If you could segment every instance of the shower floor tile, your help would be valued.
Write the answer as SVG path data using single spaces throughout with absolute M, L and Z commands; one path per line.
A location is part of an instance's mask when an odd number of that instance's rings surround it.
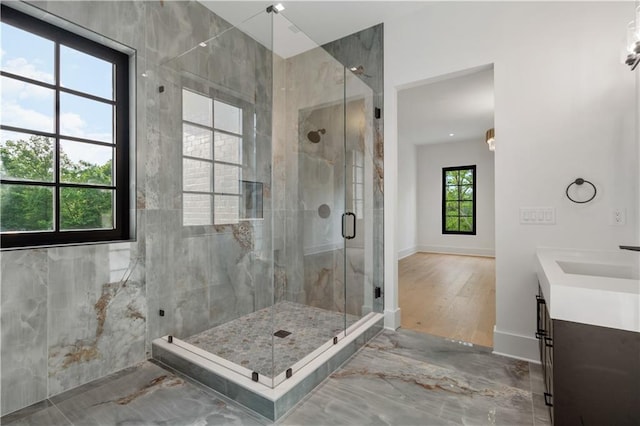
M 182 340 L 199 348 L 265 376 L 272 378 L 283 372 L 338 334 L 345 326 L 344 314 L 291 302 L 281 302 L 273 306 L 263 309 L 202 332 Z M 346 323 L 347 328 L 360 318 L 347 314 Z M 278 331 L 290 332 L 284 337 L 273 336 Z

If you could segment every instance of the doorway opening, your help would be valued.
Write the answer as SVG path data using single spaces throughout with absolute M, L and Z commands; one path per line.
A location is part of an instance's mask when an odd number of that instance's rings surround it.
M 487 65 L 427 80 L 398 91 L 398 136 L 399 188 L 411 188 L 411 191 L 399 191 L 398 210 L 400 214 L 398 227 L 399 257 L 399 304 L 402 314 L 401 327 L 475 345 L 492 347 L 495 321 L 495 211 L 494 146 L 501 144 L 494 128 L 494 104 L 493 65 Z

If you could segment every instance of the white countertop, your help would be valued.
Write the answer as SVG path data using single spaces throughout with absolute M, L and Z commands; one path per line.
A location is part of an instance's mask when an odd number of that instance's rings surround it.
M 536 271 L 551 318 L 631 331 L 640 332 L 640 253 L 627 251 L 597 251 L 569 249 L 538 248 L 536 255 Z

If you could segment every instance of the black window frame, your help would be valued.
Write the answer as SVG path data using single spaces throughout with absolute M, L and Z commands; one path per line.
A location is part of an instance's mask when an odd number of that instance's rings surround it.
M 465 165 L 467 166 L 444 167 L 442 169 L 442 234 L 465 235 L 476 235 L 476 206 L 477 202 L 476 183 L 476 165 Z M 472 170 L 472 190 L 473 194 L 472 203 L 472 229 L 471 231 L 461 231 L 458 221 L 458 230 L 456 231 L 446 230 L 446 224 L 447 214 L 446 205 L 447 201 L 451 201 L 446 199 L 447 187 L 453 185 L 447 185 L 447 179 L 446 181 L 447 172 L 454 171 L 459 171 L 461 170 Z M 457 202 L 466 201 L 470 200 L 462 200 L 459 194 L 458 197 Z M 464 217 L 470 217 L 468 216 L 461 216 L 458 214 L 457 218 Z M 459 182 L 456 186 L 463 186 Z M 460 207 L 458 207 L 458 213 L 460 213 Z
M 52 187 L 54 194 L 54 205 L 53 230 L 43 231 L 6 232 L 0 234 L 0 248 L 4 249 L 87 244 L 105 242 L 113 242 L 131 240 L 130 159 L 130 75 L 130 55 L 2 4 L 0 20 L 4 23 L 55 42 L 54 65 L 54 82 L 50 84 L 0 70 L 0 75 L 55 91 L 54 128 L 53 133 L 2 125 L 3 130 L 21 132 L 53 138 L 55 142 L 54 161 L 54 178 L 52 182 L 29 181 L 2 179 L 1 184 L 33 185 Z M 114 64 L 113 80 L 114 96 L 110 103 L 114 106 L 112 143 L 102 144 L 98 141 L 64 135 L 60 134 L 60 98 L 61 92 L 107 103 L 105 98 L 61 86 L 60 65 L 60 44 L 104 60 Z M 111 185 L 101 185 L 74 183 L 62 183 L 60 177 L 59 156 L 61 139 L 103 145 L 114 146 L 113 180 Z M 113 207 L 113 229 L 60 230 L 60 189 L 65 187 L 80 188 L 105 189 L 114 190 Z

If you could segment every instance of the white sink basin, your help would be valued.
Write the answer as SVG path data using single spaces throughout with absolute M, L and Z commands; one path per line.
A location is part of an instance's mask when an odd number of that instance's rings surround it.
M 536 254 L 536 272 L 551 318 L 556 319 L 632 331 L 640 332 L 640 253 L 617 251 L 603 251 L 539 248 Z
M 626 279 L 638 279 L 639 278 L 638 270 L 631 265 L 610 264 L 588 263 L 569 261 L 561 261 L 557 260 L 556 262 L 560 267 L 564 273 L 578 275 L 584 275 L 600 277 Z

